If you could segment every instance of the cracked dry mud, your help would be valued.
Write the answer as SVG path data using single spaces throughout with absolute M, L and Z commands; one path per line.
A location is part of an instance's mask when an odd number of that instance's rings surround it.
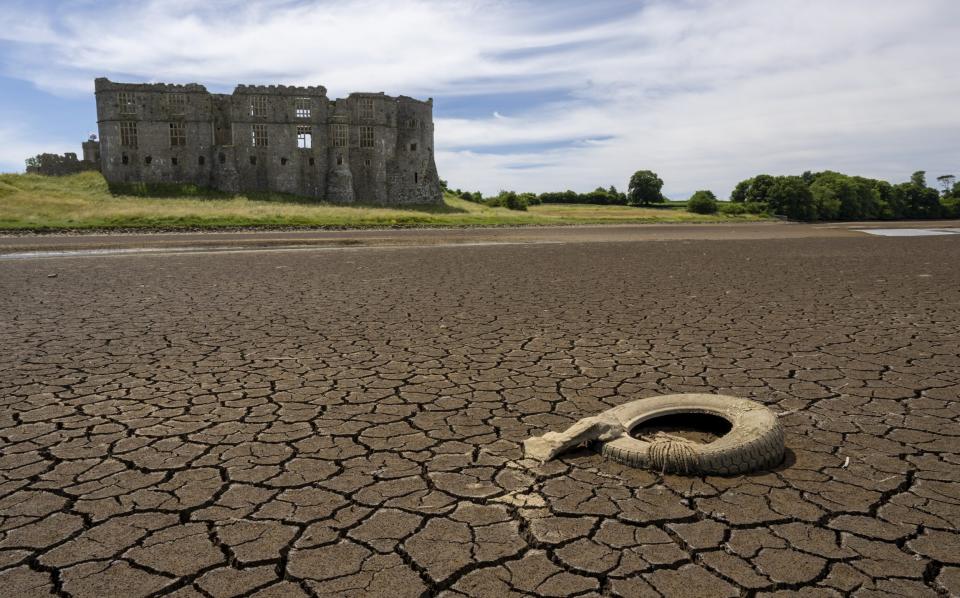
M 5 596 L 415 596 L 596 595 L 627 596 L 847 595 L 920 597 L 960 593 L 960 403 L 960 245 L 953 238 L 813 240 L 658 242 L 416 248 L 6 261 L 0 264 L 0 586 Z M 783 414 L 789 458 L 775 471 L 749 476 L 688 478 L 626 468 L 582 450 L 542 465 L 522 461 L 521 441 L 636 398 L 680 392 L 717 392 L 755 399 Z

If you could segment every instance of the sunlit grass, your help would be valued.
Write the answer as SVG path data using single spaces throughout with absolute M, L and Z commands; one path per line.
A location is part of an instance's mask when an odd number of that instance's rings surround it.
M 277 194 L 246 196 L 194 193 L 187 196 L 151 197 L 112 194 L 102 176 L 94 171 L 64 177 L 12 174 L 0 175 L 0 229 L 21 230 L 139 228 L 206 228 L 246 226 L 375 227 L 458 226 L 635 222 L 709 222 L 756 219 L 752 217 L 703 216 L 676 209 L 637 208 L 624 206 L 567 205 L 556 204 L 533 206 L 526 212 L 489 207 L 447 195 L 443 205 L 394 208 L 337 205 Z

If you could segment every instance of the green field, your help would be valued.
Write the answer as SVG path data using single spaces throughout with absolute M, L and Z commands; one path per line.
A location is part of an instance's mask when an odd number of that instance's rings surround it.
M 676 205 L 654 208 L 569 204 L 549 204 L 533 206 L 526 212 L 484 206 L 447 195 L 441 206 L 413 206 L 399 209 L 370 206 L 342 206 L 279 194 L 235 196 L 200 191 L 171 193 L 169 197 L 153 195 L 147 197 L 112 194 L 100 173 L 87 172 L 63 177 L 0 173 L 0 230 L 114 229 L 119 228 L 150 228 L 155 229 L 253 227 L 335 227 L 339 228 L 594 224 L 603 223 L 715 222 L 757 220 L 758 216 L 699 215 L 690 213 Z

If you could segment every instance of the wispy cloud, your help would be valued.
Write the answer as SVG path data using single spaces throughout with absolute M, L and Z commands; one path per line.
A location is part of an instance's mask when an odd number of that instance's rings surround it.
M 54 94 L 88 94 L 95 74 L 135 80 L 197 81 L 225 89 L 238 82 L 323 83 L 335 96 L 359 89 L 435 97 L 437 159 L 441 174 L 457 186 L 492 192 L 505 187 L 526 190 L 624 185 L 632 170 L 650 167 L 662 174 L 668 194 L 681 195 L 706 187 L 725 195 L 737 180 L 762 171 L 784 173 L 829 167 L 900 180 L 916 169 L 960 170 L 960 78 L 953 73 L 960 60 L 955 28 L 960 19 L 960 2 L 940 0 L 907 3 L 897 0 L 783 0 L 607 2 L 551 2 L 549 11 L 537 2 L 465 1 L 245 2 L 222 0 L 153 0 L 145 3 L 73 4 L 45 11 L 31 3 L 13 4 L 0 17 L 0 63 L 6 72 Z M 461 108 L 445 117 L 444 101 Z
M 80 142 L 56 137 L 46 137 L 39 139 L 33 139 L 27 130 L 22 127 L 0 124 L 0 149 L 0 165 L 7 164 L 12 165 L 5 170 L 22 171 L 25 167 L 25 158 L 47 152 L 53 153 L 76 152 L 80 158 Z M 1 173 L 4 169 L 0 169 Z

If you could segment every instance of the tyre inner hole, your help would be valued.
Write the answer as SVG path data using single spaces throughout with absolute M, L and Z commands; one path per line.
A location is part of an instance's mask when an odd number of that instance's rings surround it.
M 654 436 L 658 431 L 702 444 L 707 444 L 720 438 L 729 432 L 733 426 L 725 419 L 715 415 L 700 413 L 679 413 L 653 418 L 645 421 L 630 430 L 631 437 L 645 440 Z

